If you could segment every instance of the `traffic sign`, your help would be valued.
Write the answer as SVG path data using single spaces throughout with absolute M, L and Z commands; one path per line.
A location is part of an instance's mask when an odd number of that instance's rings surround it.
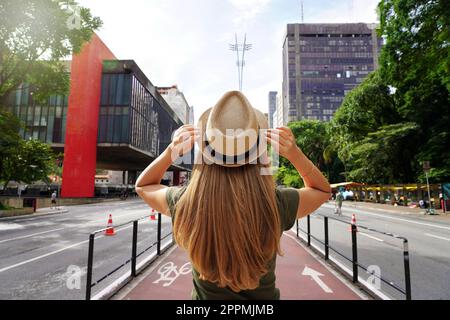
M 424 161 L 423 164 L 423 169 L 425 172 L 429 172 L 430 170 L 430 162 L 428 161 Z

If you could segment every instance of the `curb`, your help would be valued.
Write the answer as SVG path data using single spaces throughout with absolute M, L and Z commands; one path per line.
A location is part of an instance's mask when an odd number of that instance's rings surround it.
M 374 210 L 382 212 L 386 212 L 394 214 L 405 215 L 413 215 L 422 214 L 419 212 L 409 212 L 405 210 L 405 211 L 390 210 L 389 208 L 385 209 L 386 208 L 381 208 L 365 206 L 349 205 L 343 205 L 342 207 L 348 208 L 350 209 L 354 208 L 362 210 L 366 209 L 370 210 Z M 334 207 L 334 205 L 329 202 L 327 203 L 330 207 Z
M 69 210 L 67 209 L 63 209 L 61 210 L 52 211 L 48 212 L 39 214 L 32 214 L 20 215 L 8 217 L 0 217 L 0 222 L 2 221 L 6 221 L 22 219 L 29 218 L 46 216 L 51 215 L 60 214 L 69 212 Z

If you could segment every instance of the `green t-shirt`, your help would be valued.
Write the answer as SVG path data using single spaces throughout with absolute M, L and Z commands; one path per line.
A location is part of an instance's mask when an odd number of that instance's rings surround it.
M 268 300 L 278 300 L 280 297 L 279 289 L 275 287 L 275 278 L 276 255 L 268 262 L 268 267 L 269 271 L 261 277 L 259 287 L 252 290 L 244 290 L 237 293 L 227 287 L 221 288 L 211 282 L 199 279 L 199 273 L 194 268 L 192 269 L 193 281 L 192 299 L 197 300 L 245 300 L 249 299 Z M 284 231 L 291 229 L 295 222 L 299 201 L 299 194 L 297 190 L 292 188 L 277 188 L 275 189 L 276 195 L 276 199 L 280 215 L 281 228 Z M 175 206 L 177 202 L 186 189 L 186 186 L 182 187 L 171 187 L 167 189 L 166 197 L 173 221 L 175 213 Z

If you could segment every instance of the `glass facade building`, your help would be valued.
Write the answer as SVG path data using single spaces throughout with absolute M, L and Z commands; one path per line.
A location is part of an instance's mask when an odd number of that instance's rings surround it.
M 33 87 L 28 84 L 23 84 L 11 94 L 7 109 L 21 120 L 23 126 L 20 130 L 20 134 L 22 138 L 27 139 L 31 138 L 40 140 L 54 145 L 65 144 L 65 132 L 68 107 L 68 97 L 63 95 L 52 95 L 45 104 L 37 103 L 33 98 Z
M 158 156 L 168 145 L 171 141 L 172 133 L 183 124 L 174 112 L 159 94 L 156 89 L 133 61 L 106 61 L 102 78 L 102 87 L 98 135 L 98 143 L 103 145 L 107 144 L 118 145 L 125 144 L 140 150 L 154 157 Z
M 288 24 L 283 46 L 283 108 L 287 115 L 287 122 L 295 121 L 303 119 L 312 119 L 328 121 L 343 101 L 345 95 L 361 82 L 369 73 L 377 68 L 377 62 L 382 40 L 377 35 L 375 29 L 376 25 L 360 23 L 351 23 L 349 24 Z
M 129 119 L 131 95 L 131 82 L 132 76 L 129 74 L 103 74 L 102 79 L 102 89 L 100 107 L 98 138 L 98 143 L 128 143 L 129 131 Z
M 101 78 L 101 87 L 98 125 L 97 148 L 97 161 L 102 168 L 114 170 L 142 170 L 151 160 L 159 155 L 170 144 L 173 132 L 183 124 L 174 112 L 133 60 L 105 60 L 103 64 L 103 72 Z M 68 108 L 68 96 L 59 95 L 51 96 L 45 105 L 39 104 L 33 100 L 33 87 L 25 84 L 11 94 L 7 109 L 21 120 L 24 126 L 20 131 L 20 135 L 25 139 L 32 138 L 51 144 L 53 148 L 59 152 L 63 152 L 65 143 Z M 183 165 L 184 168 L 191 169 L 192 165 Z

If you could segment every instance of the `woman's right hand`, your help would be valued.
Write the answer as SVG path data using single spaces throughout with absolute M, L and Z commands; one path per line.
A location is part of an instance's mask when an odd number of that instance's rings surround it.
M 278 127 L 275 129 L 268 129 L 266 133 L 267 142 L 282 156 L 291 161 L 301 152 L 299 148 L 296 144 L 295 137 L 292 132 L 290 128 L 282 126 L 284 127 Z
M 194 145 L 196 140 L 200 137 L 200 132 L 198 128 L 196 128 L 192 125 L 187 124 L 182 126 L 175 131 L 172 141 L 169 146 L 172 156 L 173 161 L 187 153 L 192 149 Z

